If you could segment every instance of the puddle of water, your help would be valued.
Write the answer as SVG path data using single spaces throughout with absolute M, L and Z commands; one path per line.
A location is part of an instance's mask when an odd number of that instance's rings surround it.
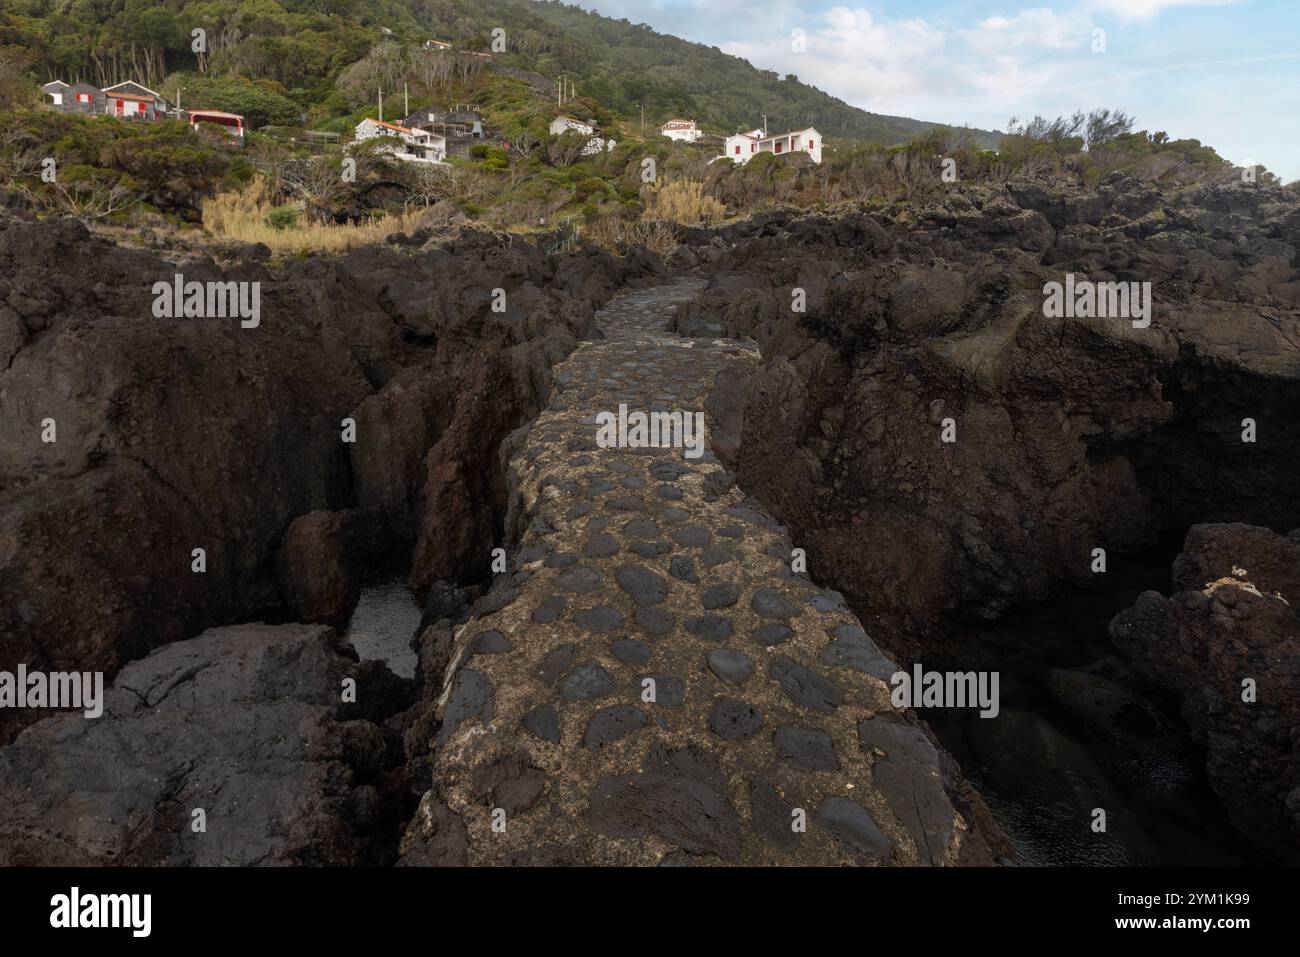
M 382 659 L 395 674 L 409 678 L 414 676 L 417 659 L 410 643 L 421 618 L 421 608 L 406 588 L 401 578 L 371 583 L 364 588 L 343 635 L 351 643 L 362 660 Z

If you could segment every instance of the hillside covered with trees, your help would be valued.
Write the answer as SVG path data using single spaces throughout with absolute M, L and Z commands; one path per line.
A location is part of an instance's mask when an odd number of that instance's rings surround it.
M 764 113 L 773 129 L 814 125 L 826 135 L 886 144 L 901 142 L 935 127 L 933 123 L 869 113 L 853 107 L 789 76 L 781 77 L 721 51 L 562 3 L 516 0 L 90 0 L 6 0 L 0 7 L 0 59 L 27 75 L 28 92 L 47 79 L 84 80 L 103 87 L 130 77 L 174 97 L 182 86 L 190 101 L 209 108 L 238 109 L 255 121 L 284 123 L 302 116 L 317 122 L 350 112 L 335 82 L 381 38 L 418 48 L 431 36 L 450 41 L 458 51 L 489 51 L 494 29 L 504 30 L 505 49 L 495 60 L 555 78 L 562 74 L 612 112 L 660 122 L 669 115 L 688 115 L 719 133 L 752 127 Z M 993 145 L 994 134 L 978 131 L 983 145 Z M 205 31 L 197 52 L 194 30 Z

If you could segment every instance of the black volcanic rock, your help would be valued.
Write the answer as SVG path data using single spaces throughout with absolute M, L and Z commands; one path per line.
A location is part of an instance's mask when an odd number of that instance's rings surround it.
M 0 211 L 0 583 L 0 667 L 70 665 L 109 672 L 161 645 L 282 605 L 294 616 L 342 621 L 364 564 L 359 547 L 343 562 L 334 545 L 356 539 L 341 529 L 293 524 L 310 513 L 365 514 L 385 554 L 411 554 L 410 583 L 420 599 L 440 582 L 485 578 L 509 504 L 498 446 L 536 412 L 550 390 L 550 366 L 573 348 L 600 302 L 647 270 L 647 259 L 620 259 L 591 249 L 552 257 L 528 244 L 467 231 L 450 243 L 422 248 L 384 245 L 268 266 L 250 249 L 246 260 L 225 266 L 192 251 L 178 264 L 95 237 L 74 220 L 24 221 Z M 260 324 L 243 329 L 237 319 L 158 319 L 152 315 L 152 286 L 180 272 L 186 280 L 260 282 Z M 503 287 L 518 318 L 507 322 L 492 313 L 484 290 Z M 83 271 L 47 268 L 54 262 L 96 262 L 94 284 Z M 55 420 L 57 441 L 41 441 L 45 419 Z M 204 549 L 205 568 L 192 572 L 195 549 Z M 329 546 L 312 560 L 309 539 Z
M 189 641 L 173 643 L 122 669 L 107 694 L 101 718 L 62 713 L 38 722 L 0 750 L 0 863 L 7 866 L 348 865 L 391 863 L 396 854 L 396 825 L 409 810 L 386 780 L 402 762 L 402 751 L 378 723 L 407 705 L 415 689 L 376 663 L 360 663 L 335 650 L 333 630 L 319 626 L 254 624 L 215 629 Z M 355 705 L 343 701 L 345 678 L 356 682 Z

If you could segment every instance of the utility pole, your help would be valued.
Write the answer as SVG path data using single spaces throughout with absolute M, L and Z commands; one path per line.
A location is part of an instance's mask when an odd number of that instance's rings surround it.
M 762 118 L 762 126 L 763 136 L 766 137 L 767 135 L 767 128 L 768 124 L 767 119 L 767 115 L 763 113 Z
M 378 87 L 378 118 L 380 122 L 383 122 L 383 110 L 382 87 Z
M 645 119 L 644 106 L 643 102 L 640 106 L 641 110 L 641 127 L 642 133 L 644 133 Z
M 557 105 L 562 105 L 563 103 L 564 78 L 561 76 L 557 85 Z
M 404 80 L 404 116 L 410 116 L 409 105 L 409 93 L 408 84 Z

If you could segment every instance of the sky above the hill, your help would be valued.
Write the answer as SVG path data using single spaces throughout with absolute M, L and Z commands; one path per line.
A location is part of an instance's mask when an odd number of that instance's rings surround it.
M 1063 0 L 1047 4 L 992 0 L 638 0 L 570 0 L 583 7 L 742 56 L 758 67 L 791 74 L 862 109 L 932 121 L 1002 130 L 1010 117 L 1055 116 L 1104 106 L 1133 113 L 1139 129 L 1164 130 L 1172 138 L 1197 138 L 1236 164 L 1260 163 L 1287 181 L 1300 179 L 1300 0 Z M 803 30 L 805 50 L 797 50 L 793 31 Z

